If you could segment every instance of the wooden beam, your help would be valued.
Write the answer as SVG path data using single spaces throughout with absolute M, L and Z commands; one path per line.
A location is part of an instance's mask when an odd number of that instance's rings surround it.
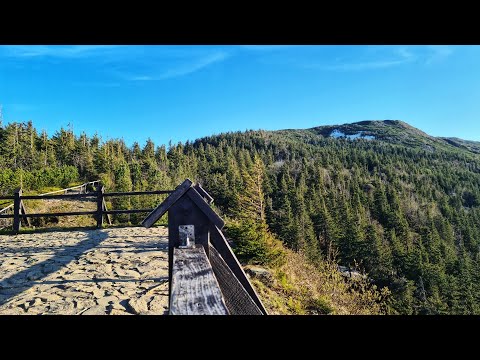
M 112 225 L 112 223 L 110 215 L 107 211 L 108 211 L 108 209 L 105 201 L 103 197 L 103 213 L 105 214 L 109 225 Z
M 142 221 L 141 225 L 147 228 L 151 227 L 156 221 L 162 217 L 169 208 L 183 196 L 188 189 L 190 189 L 193 183 L 190 179 L 186 179 L 183 183 L 176 187 L 176 189 L 156 208 Z
M 196 190 L 192 187 L 187 191 L 187 195 L 205 214 L 212 223 L 220 229 L 224 227 L 225 223 L 223 219 L 213 210 Z
M 196 183 L 194 187 L 197 191 L 205 200 L 209 204 L 211 204 L 212 203 L 214 199 L 207 193 L 199 183 Z
M 23 221 L 30 227 L 31 225 L 29 218 L 26 215 L 26 209 L 24 204 L 22 200 L 21 200 L 20 204 L 20 208 L 22 216 Z
M 226 305 L 231 315 L 263 315 L 262 311 L 258 307 L 229 267 L 215 248 L 210 243 L 209 247 L 210 251 L 209 252 L 210 255 L 209 259 L 212 265 L 213 270 L 223 295 L 224 295 Z
M 215 248 L 220 254 L 231 270 L 255 303 L 264 314 L 268 316 L 268 314 L 259 297 L 255 290 L 248 279 L 242 267 L 227 241 L 222 232 L 218 227 L 211 225 L 210 230 L 210 241 Z
M 173 267 L 169 312 L 172 315 L 229 315 L 222 293 L 204 249 L 202 245 L 197 247 L 181 249 L 177 248 L 174 249 Z
M 0 196 L 0 200 L 14 200 L 15 198 L 15 196 Z
M 21 200 L 22 190 L 23 189 L 19 188 L 15 190 L 14 195 L 14 213 L 13 228 L 13 232 L 14 234 L 18 234 L 21 224 L 20 214 Z
M 99 229 L 103 227 L 103 199 L 104 187 L 101 183 L 99 184 L 98 184 L 96 189 L 98 190 L 96 191 L 97 197 L 97 212 L 96 216 L 97 222 L 97 228 Z

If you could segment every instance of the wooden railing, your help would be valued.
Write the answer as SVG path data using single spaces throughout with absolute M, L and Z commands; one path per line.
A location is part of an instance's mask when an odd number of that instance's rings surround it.
M 219 284 L 216 278 L 210 262 L 202 245 L 197 245 L 190 248 L 174 248 L 171 290 L 169 309 L 169 314 L 174 315 L 228 315 L 229 313 Z
M 3 215 L 13 214 L 13 204 L 12 204 L 0 210 L 0 216 Z M 0 218 L 0 230 L 7 228 L 9 226 L 11 226 L 11 221 L 7 220 L 9 219 Z
M 78 193 L 83 194 L 87 193 L 87 190 L 90 185 L 93 189 L 94 187 L 95 189 L 96 185 L 100 184 L 100 179 L 96 181 L 88 182 L 80 185 L 55 191 L 49 192 L 42 194 L 37 195 L 39 196 L 50 195 L 58 193 L 62 193 L 66 194 L 70 191 L 75 191 L 77 188 Z
M 194 184 L 191 180 L 186 179 L 156 208 L 143 220 L 142 225 L 149 228 L 168 211 L 169 257 L 169 312 L 173 315 L 258 315 L 267 314 L 266 310 L 222 232 L 225 222 L 213 209 L 210 205 L 214 199 L 198 184 Z
M 105 214 L 108 223 L 111 225 L 112 223 L 109 215 L 118 214 L 150 213 L 153 209 L 108 210 L 105 200 L 105 198 L 110 197 L 168 194 L 173 191 L 167 190 L 128 192 L 119 192 L 105 193 L 103 185 L 98 181 L 94 181 L 70 188 L 39 195 L 22 195 L 22 188 L 16 189 L 13 196 L 1 196 L 0 200 L 14 200 L 13 204 L 2 210 L 0 214 L 0 220 L 5 219 L 13 219 L 12 233 L 17 234 L 20 230 L 22 221 L 30 225 L 29 218 L 38 218 L 52 216 L 70 216 L 93 215 L 97 222 L 97 228 L 102 228 Z M 82 199 L 91 199 L 97 203 L 97 209 L 92 211 L 63 212 L 47 213 L 27 213 L 23 200 L 51 200 L 53 199 L 67 199 L 71 200 Z M 96 190 L 91 192 L 87 192 L 88 186 L 96 185 Z M 68 194 L 68 192 L 79 188 L 79 192 L 74 194 Z M 13 213 L 8 214 L 6 210 L 12 212 L 13 207 Z M 56 194 L 62 192 L 64 194 Z
M 177 315 L 199 314 L 212 315 L 258 315 L 267 314 L 266 310 L 221 230 L 226 222 L 210 206 L 214 199 L 199 185 L 187 179 L 174 190 L 167 190 L 105 193 L 103 185 L 97 181 L 95 192 L 87 192 L 80 186 L 80 194 L 67 194 L 72 188 L 47 194 L 23 196 L 21 189 L 17 189 L 13 196 L 0 197 L 0 199 L 12 199 L 15 203 L 7 208 L 14 214 L 0 214 L 0 219 L 13 218 L 13 232 L 18 234 L 22 221 L 28 222 L 31 217 L 91 215 L 96 217 L 98 229 L 102 227 L 104 214 L 110 224 L 109 214 L 149 213 L 142 223 L 148 229 L 168 211 L 168 219 L 169 297 L 169 313 Z M 82 199 L 87 198 L 95 200 L 98 208 L 94 211 L 31 214 L 26 212 L 23 200 Z M 165 200 L 154 209 L 107 210 L 105 198 L 117 196 L 156 195 L 159 194 L 169 194 Z
M 69 192 L 76 192 L 82 194 L 86 194 L 89 188 L 94 189 L 96 185 L 100 183 L 100 180 L 96 180 L 72 187 L 67 188 L 41 194 L 36 195 L 38 196 L 42 196 L 60 193 L 66 194 Z M 13 215 L 14 211 L 14 204 L 11 204 L 6 207 L 0 210 L 0 215 Z M 7 218 L 0 218 L 0 230 L 1 230 L 13 225 L 11 220 Z M 5 197 L 0 197 L 0 199 L 10 199 L 12 198 L 7 196 Z

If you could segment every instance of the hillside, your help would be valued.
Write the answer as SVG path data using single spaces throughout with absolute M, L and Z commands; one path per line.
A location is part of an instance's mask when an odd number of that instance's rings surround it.
M 61 128 L 52 138 L 38 135 L 32 124 L 10 124 L 0 130 L 0 192 L 8 193 L 22 182 L 25 188 L 36 189 L 46 186 L 60 186 L 64 183 L 101 178 L 108 189 L 122 191 L 171 188 L 188 177 L 201 183 L 215 199 L 215 206 L 227 220 L 227 231 L 235 243 L 237 255 L 244 263 L 269 268 L 274 279 L 265 289 L 257 282 L 262 295 L 271 298 L 271 306 L 281 313 L 328 313 L 330 308 L 335 313 L 368 313 L 364 306 L 362 311 L 342 310 L 338 298 L 326 297 L 316 282 L 339 273 L 333 270 L 329 273 L 327 264 L 335 263 L 364 274 L 371 284 L 390 293 L 386 312 L 393 314 L 480 314 L 480 143 L 457 139 L 432 137 L 402 121 L 384 120 L 298 130 L 234 132 L 211 136 L 166 148 L 149 141 L 141 148 L 137 143 L 128 148 L 122 140 L 101 141 L 99 137 L 77 136 Z M 138 203 L 112 203 L 114 208 L 151 207 L 155 200 L 139 198 Z M 314 268 L 320 277 L 303 277 Z M 142 219 L 131 216 L 130 222 L 137 223 Z M 313 298 L 317 308 L 308 310 Z M 364 288 L 357 293 L 373 294 Z M 376 299 L 379 308 L 386 304 Z M 304 291 L 317 295 L 303 296 Z M 119 217 L 116 222 L 128 221 Z M 290 249 L 281 251 L 283 245 Z
M 458 138 L 438 137 L 433 137 L 403 121 L 397 120 L 391 120 L 375 121 L 363 121 L 349 124 L 328 126 L 322 126 L 304 130 L 283 130 L 276 132 L 286 136 L 293 136 L 297 138 L 307 137 L 313 142 L 319 138 L 336 138 L 352 140 L 362 139 L 367 140 L 376 140 L 409 147 L 421 147 L 432 150 L 437 149 L 454 151 L 456 149 L 465 150 L 476 154 L 480 153 L 480 142 L 463 140 Z

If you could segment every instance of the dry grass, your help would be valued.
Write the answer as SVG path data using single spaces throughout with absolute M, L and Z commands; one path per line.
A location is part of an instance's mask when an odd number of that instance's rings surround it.
M 25 200 L 24 202 L 28 213 L 49 213 L 62 212 L 85 211 L 92 211 L 96 210 L 96 203 L 93 201 L 65 200 Z M 88 227 L 95 226 L 96 222 L 93 215 L 82 215 L 78 216 L 65 216 L 55 217 L 51 216 L 43 218 L 39 218 L 31 219 L 32 225 L 36 228 L 49 228 L 53 227 L 58 228 Z
M 387 289 L 380 291 L 368 284 L 367 280 L 346 280 L 339 272 L 335 263 L 325 261 L 317 268 L 310 264 L 304 256 L 286 249 L 286 263 L 279 268 L 269 269 L 273 275 L 273 279 L 265 280 L 251 279 L 256 288 L 269 314 L 325 314 L 348 315 L 372 315 L 385 313 L 385 301 L 389 294 Z

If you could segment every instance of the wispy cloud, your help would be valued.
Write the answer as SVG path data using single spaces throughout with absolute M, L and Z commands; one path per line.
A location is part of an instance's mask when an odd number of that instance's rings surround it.
M 414 61 L 417 57 L 411 50 L 409 47 L 403 46 L 397 48 L 389 49 L 389 54 L 380 56 L 383 58 L 379 59 L 377 53 L 374 58 L 367 59 L 363 61 L 352 62 L 344 61 L 332 64 L 309 64 L 304 67 L 311 68 L 334 71 L 352 71 L 371 70 L 388 68 L 406 64 Z
M 3 51 L 4 55 L 12 57 L 29 58 L 47 57 L 70 58 L 81 58 L 99 55 L 104 55 L 106 51 L 109 51 L 118 47 L 113 45 L 6 45 L 0 47 Z
M 221 49 L 217 47 L 197 46 L 190 47 L 180 46 L 145 46 L 105 45 L 17 45 L 0 46 L 0 56 L 27 61 L 31 59 L 40 59 L 49 58 L 53 61 L 72 60 L 79 60 L 88 61 L 92 66 L 91 71 L 101 71 L 104 75 L 111 76 L 96 83 L 85 82 L 93 86 L 102 86 L 107 87 L 118 86 L 118 80 L 139 82 L 148 81 L 162 80 L 184 76 L 201 70 L 216 63 L 220 63 L 232 55 L 234 51 L 227 49 Z
M 373 61 L 357 63 L 349 63 L 333 65 L 319 66 L 310 66 L 313 68 L 320 68 L 324 70 L 330 70 L 353 71 L 386 68 L 403 64 L 407 62 L 406 60 L 393 60 L 389 61 Z
M 226 60 L 231 55 L 224 51 L 214 51 L 214 52 L 186 62 L 184 60 L 183 64 L 177 65 L 173 65 L 162 72 L 158 72 L 155 74 L 138 74 L 134 75 L 128 74 L 123 75 L 124 79 L 134 81 L 155 81 L 184 76 L 199 71 L 209 66 Z
M 408 64 L 415 63 L 427 65 L 443 60 L 453 53 L 453 48 L 450 46 L 379 46 L 364 48 L 370 51 L 354 53 L 356 57 L 362 60 L 354 61 L 349 61 L 345 58 L 339 59 L 332 63 L 325 62 L 319 63 L 303 63 L 302 67 L 306 68 L 323 70 L 328 71 L 353 71 L 374 70 L 402 66 Z

